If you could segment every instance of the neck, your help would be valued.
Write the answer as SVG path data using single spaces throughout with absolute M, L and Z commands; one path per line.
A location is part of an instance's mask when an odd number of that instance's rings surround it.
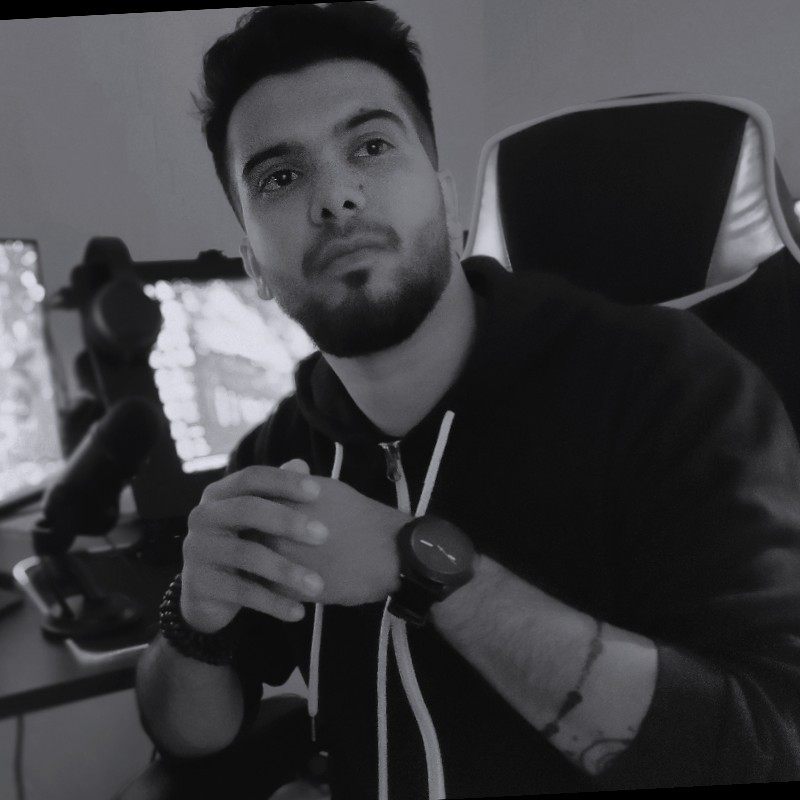
M 411 337 L 395 347 L 364 357 L 341 359 L 326 355 L 326 359 L 362 412 L 379 428 L 390 436 L 402 437 L 425 417 L 451 386 L 461 371 L 471 348 L 476 327 L 474 298 L 460 264 L 456 263 L 453 268 L 451 278 L 437 305 Z

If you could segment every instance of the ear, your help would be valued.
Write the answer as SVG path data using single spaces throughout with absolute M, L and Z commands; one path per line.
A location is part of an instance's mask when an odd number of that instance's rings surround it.
M 445 207 L 448 232 L 453 251 L 460 257 L 463 250 L 463 230 L 459 215 L 457 190 L 452 173 L 446 170 L 437 172 Z
M 267 284 L 248 239 L 246 237 L 240 246 L 240 253 L 246 273 L 256 284 L 258 296 L 262 299 L 268 301 L 272 299 L 273 295 Z

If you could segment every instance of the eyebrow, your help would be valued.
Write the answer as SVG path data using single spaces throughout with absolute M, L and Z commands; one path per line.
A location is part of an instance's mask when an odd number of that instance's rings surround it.
M 406 131 L 406 126 L 401 117 L 393 112 L 386 109 L 370 109 L 359 113 L 348 119 L 341 127 L 348 131 L 376 119 L 385 119 L 393 122 L 402 129 Z
M 335 130 L 349 131 L 374 120 L 388 120 L 400 127 L 403 131 L 407 131 L 407 127 L 400 116 L 386 109 L 370 109 L 358 113 L 336 126 Z M 284 157 L 291 154 L 298 147 L 287 142 L 281 142 L 258 151 L 248 158 L 242 169 L 242 177 L 245 181 L 257 166 L 272 159 Z

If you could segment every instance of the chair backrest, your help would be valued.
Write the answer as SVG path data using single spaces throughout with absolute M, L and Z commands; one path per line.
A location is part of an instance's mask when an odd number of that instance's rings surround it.
M 741 98 L 677 93 L 624 98 L 571 108 L 503 130 L 485 144 L 480 161 L 476 199 L 464 255 L 491 254 L 510 270 L 533 269 L 559 274 L 571 282 L 623 303 L 664 305 L 691 310 L 760 366 L 778 388 L 800 434 L 800 225 L 775 157 L 772 124 L 764 108 Z

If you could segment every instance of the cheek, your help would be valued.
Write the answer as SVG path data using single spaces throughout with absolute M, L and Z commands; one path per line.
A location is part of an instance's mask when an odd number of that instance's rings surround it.
M 389 187 L 392 206 L 394 210 L 393 214 L 397 226 L 409 231 L 413 231 L 430 224 L 431 219 L 439 215 L 442 205 L 440 188 L 438 181 L 419 179 L 408 179 L 395 183 Z
M 293 267 L 301 262 L 302 255 L 301 237 L 297 236 L 297 223 L 275 224 L 271 223 L 267 226 L 263 221 L 246 216 L 244 220 L 246 234 L 258 262 L 266 276 L 276 271 L 292 271 Z

